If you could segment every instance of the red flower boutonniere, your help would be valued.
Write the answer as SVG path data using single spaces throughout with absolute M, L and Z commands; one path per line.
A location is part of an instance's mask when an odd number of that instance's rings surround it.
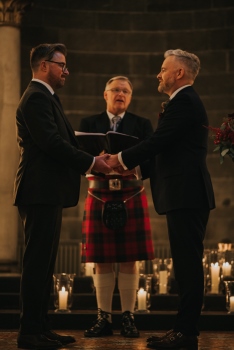
M 212 131 L 212 137 L 216 146 L 214 149 L 214 152 L 219 151 L 220 157 L 220 164 L 222 164 L 224 160 L 224 156 L 227 155 L 234 161 L 234 113 L 230 114 L 228 114 L 228 117 L 224 118 L 223 122 L 219 128 L 217 128 L 209 126 L 208 129 Z

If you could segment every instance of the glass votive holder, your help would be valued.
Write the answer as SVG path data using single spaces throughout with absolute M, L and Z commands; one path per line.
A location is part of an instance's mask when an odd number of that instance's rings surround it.
M 234 280 L 230 281 L 224 281 L 225 286 L 226 300 L 226 309 L 227 309 L 229 314 L 234 314 Z
M 139 279 L 139 285 L 137 293 L 136 301 L 136 305 L 135 312 L 145 313 L 150 312 L 149 309 L 151 305 L 151 291 L 152 275 L 149 274 L 147 275 L 140 274 Z
M 157 259 L 157 258 L 153 260 L 153 270 L 154 274 L 156 277 L 157 293 L 160 294 L 167 294 L 168 292 L 168 285 L 169 279 L 171 275 L 172 271 L 172 260 L 171 258 L 163 259 Z
M 73 289 L 73 285 L 75 274 L 70 274 L 62 273 L 60 274 L 56 274 L 53 276 L 54 282 L 54 300 L 55 312 L 65 313 L 69 313 L 72 305 Z
M 232 267 L 231 263 L 227 262 L 223 262 L 222 267 L 222 275 L 223 279 L 225 277 L 231 276 L 232 272 L 231 273 Z
M 221 252 L 226 252 L 227 250 L 231 250 L 232 248 L 232 243 L 226 242 L 228 243 L 224 243 L 220 242 L 222 243 L 218 243 L 218 250 Z

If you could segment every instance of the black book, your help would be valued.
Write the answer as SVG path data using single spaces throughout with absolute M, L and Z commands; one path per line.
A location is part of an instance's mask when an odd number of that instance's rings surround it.
M 75 134 L 79 145 L 79 149 L 91 154 L 94 156 L 97 156 L 104 153 L 115 154 L 126 149 L 136 145 L 140 142 L 139 138 L 125 134 L 120 133 L 112 131 L 108 131 L 106 134 L 100 133 L 91 133 L 75 131 Z

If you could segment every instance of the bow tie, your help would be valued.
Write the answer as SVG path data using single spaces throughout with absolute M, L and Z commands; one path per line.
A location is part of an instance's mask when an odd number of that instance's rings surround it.
M 161 106 L 162 108 L 163 113 L 170 101 L 170 99 L 167 100 L 163 102 L 162 102 Z
M 113 122 L 112 129 L 112 130 L 116 132 L 116 129 L 117 131 L 119 125 L 121 121 L 121 117 L 119 116 L 114 116 L 112 119 L 112 124 Z

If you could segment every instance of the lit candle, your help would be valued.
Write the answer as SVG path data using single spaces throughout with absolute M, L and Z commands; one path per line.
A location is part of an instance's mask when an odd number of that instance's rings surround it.
M 222 270 L 223 276 L 230 276 L 231 274 L 231 264 L 227 263 L 229 262 L 224 262 L 226 263 L 223 263 Z
M 161 271 L 159 271 L 159 294 L 166 294 L 167 292 L 167 271 L 165 270 Z
M 139 288 L 141 289 L 139 290 L 137 295 L 138 303 L 138 310 L 144 310 L 148 309 L 146 307 L 146 290 L 145 292 L 143 288 Z
M 64 288 L 63 286 L 61 291 L 59 291 L 59 309 L 62 310 L 66 310 L 67 308 L 67 307 L 68 291 L 65 291 L 65 286 Z
M 216 295 L 219 291 L 219 278 L 220 268 L 218 264 L 218 263 L 213 264 L 212 262 L 211 265 L 211 293 L 216 293 Z
M 230 312 L 234 312 L 234 296 L 231 296 L 230 299 Z
M 85 275 L 87 276 L 91 276 L 93 275 L 94 263 L 86 263 L 85 268 Z

